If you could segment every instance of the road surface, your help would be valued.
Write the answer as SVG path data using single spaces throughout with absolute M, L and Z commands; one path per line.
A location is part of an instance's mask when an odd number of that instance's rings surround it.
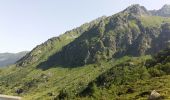
M 0 100 L 21 100 L 21 97 L 14 96 L 2 95 L 0 93 Z

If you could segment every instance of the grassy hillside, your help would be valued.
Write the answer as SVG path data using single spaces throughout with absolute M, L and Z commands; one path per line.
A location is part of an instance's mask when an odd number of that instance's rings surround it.
M 65 68 L 57 66 L 44 70 L 37 68 L 33 67 L 26 68 L 11 66 L 10 68 L 1 70 L 0 83 L 0 92 L 4 94 L 17 95 L 22 96 L 24 100 L 38 100 L 63 99 L 74 100 L 78 99 L 82 100 L 97 99 L 102 98 L 105 100 L 107 100 L 111 98 L 116 99 L 125 99 L 129 100 L 134 99 L 145 99 L 149 96 L 151 91 L 154 90 L 158 91 L 162 97 L 168 99 L 170 90 L 169 79 L 170 78 L 169 73 L 169 62 L 170 64 L 169 55 L 169 49 L 161 52 L 152 58 L 150 56 L 136 57 L 124 57 L 118 60 L 102 61 L 98 63 L 74 68 Z
M 100 99 L 105 100 L 147 100 L 149 96 L 151 93 L 151 91 L 155 90 L 163 97 L 160 97 L 164 100 L 169 100 L 170 98 L 170 76 L 168 75 L 163 75 L 165 76 L 150 78 L 152 79 L 140 80 L 135 81 L 137 82 L 132 82 L 126 85 L 112 86 L 108 88 L 99 88 L 94 89 L 95 91 L 95 92 L 92 96 L 84 97 L 79 97 L 76 99 L 81 100 L 96 100 Z
M 159 26 L 163 23 L 169 23 L 170 22 L 170 18 L 168 17 L 152 16 L 143 16 L 141 17 L 142 23 L 143 25 L 147 27 L 161 27 Z
M 98 19 L 67 32 L 59 37 L 55 37 L 36 47 L 29 53 L 15 64 L 7 68 L 0 69 L 0 94 L 17 95 L 23 97 L 24 100 L 62 100 L 91 99 L 97 100 L 101 98 L 105 100 L 114 99 L 138 99 L 147 98 L 151 91 L 154 89 L 161 93 L 164 98 L 168 98 L 169 90 L 169 84 L 168 82 L 170 69 L 169 64 L 170 61 L 169 54 L 170 49 L 165 50 L 154 57 L 149 56 L 169 46 L 170 34 L 170 29 L 169 18 L 154 16 L 150 15 L 148 11 L 145 8 L 138 5 L 133 5 L 121 12 L 112 16 L 104 17 Z M 166 93 L 162 90 L 168 91 Z
M 170 49 L 165 49 L 167 50 L 162 51 L 152 58 L 141 57 L 137 59 L 131 59 L 126 62 L 124 62 L 113 67 L 104 73 L 102 74 L 89 84 L 87 88 L 80 93 L 81 99 L 97 99 L 102 98 L 105 100 L 107 100 L 111 98 L 117 100 L 117 99 L 124 100 L 142 99 L 146 100 L 149 96 L 152 90 L 155 90 L 159 92 L 164 99 L 169 99 L 170 89 L 169 78 L 170 78 L 169 74 L 170 70 L 169 63 L 170 65 Z
M 96 77 L 110 68 L 113 63 L 111 62 L 106 62 L 104 61 L 97 64 L 88 65 L 80 67 L 72 68 L 63 68 L 59 66 L 45 70 L 40 69 L 29 66 L 28 68 L 24 68 L 12 66 L 10 68 L 1 70 L 0 83 L 1 89 L 0 93 L 6 94 L 23 96 L 26 100 L 42 100 L 42 98 L 45 100 L 49 100 L 57 97 L 61 90 L 65 89 L 70 91 L 73 96 L 76 92 L 77 94 L 85 88 L 90 81 L 95 79 Z M 125 57 L 120 60 L 114 61 L 115 62 L 114 64 L 120 63 L 125 61 L 130 58 L 129 57 Z M 18 93 L 19 90 L 22 93 Z

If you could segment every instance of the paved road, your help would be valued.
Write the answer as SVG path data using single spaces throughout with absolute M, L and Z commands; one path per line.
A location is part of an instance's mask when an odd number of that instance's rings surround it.
M 2 95 L 0 93 L 0 100 L 21 100 L 21 97 L 14 96 Z

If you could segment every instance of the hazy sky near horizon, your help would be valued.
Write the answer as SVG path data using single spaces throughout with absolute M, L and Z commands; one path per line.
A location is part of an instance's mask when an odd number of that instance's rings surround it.
M 0 44 L 1 48 L 0 49 L 0 53 L 5 52 L 17 52 L 25 50 L 30 50 L 34 48 L 35 46 L 40 44 L 50 38 L 64 33 L 65 31 L 70 30 L 81 25 L 81 24 L 85 23 L 102 16 L 104 15 L 108 16 L 116 13 L 120 11 L 133 4 L 139 4 L 144 6 L 148 9 L 157 9 L 161 8 L 164 4 L 170 4 L 170 0 L 0 0 Z

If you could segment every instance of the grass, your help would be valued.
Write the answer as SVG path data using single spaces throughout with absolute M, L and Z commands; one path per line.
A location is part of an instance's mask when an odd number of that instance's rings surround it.
M 147 99 L 153 90 L 156 90 L 160 94 L 163 99 L 168 100 L 170 99 L 170 77 L 169 73 L 165 74 L 160 75 L 162 76 L 157 77 L 148 75 L 149 74 L 151 74 L 148 70 L 155 67 L 155 69 L 158 63 L 159 67 L 160 68 L 164 68 L 164 65 L 168 64 L 169 60 L 168 59 L 169 57 L 168 52 L 170 51 L 168 51 L 164 53 L 161 53 L 153 58 L 153 64 L 155 64 L 156 65 L 147 67 L 143 66 L 142 68 L 140 67 L 147 59 L 149 60 L 151 59 L 150 56 L 145 56 L 138 58 L 131 58 L 131 59 L 112 67 L 112 68 L 107 71 L 99 76 L 97 79 L 90 83 L 84 92 L 81 93 L 84 95 L 75 99 L 82 100 L 100 100 L 98 99 L 105 100 L 147 100 Z M 127 63 L 133 63 L 133 66 L 127 67 L 130 65 Z M 119 83 L 122 79 L 123 83 Z M 122 71 L 124 74 L 121 75 Z M 160 58 L 161 60 L 163 62 L 160 62 Z M 145 78 L 139 78 L 141 77 L 145 77 Z M 105 83 L 102 85 L 103 81 Z M 130 68 L 130 70 L 126 69 L 129 68 Z M 165 70 L 169 70 L 168 68 Z M 145 68 L 145 70 L 142 69 Z M 142 75 L 146 75 L 146 77 L 145 76 Z M 162 58 L 159 57 L 161 56 Z M 115 67 L 117 66 L 118 68 Z M 119 76 L 114 76 L 117 75 Z M 92 85 L 90 84 L 93 83 Z M 134 65 L 134 69 L 133 67 Z
M 84 89 L 88 84 L 90 82 L 96 78 L 98 76 L 109 69 L 110 69 L 113 64 L 113 62 L 112 61 L 106 62 L 107 61 L 103 61 L 97 64 L 86 65 L 81 67 L 71 68 L 63 68 L 59 66 L 56 66 L 51 68 L 47 70 L 35 69 L 35 67 L 33 66 L 29 66 L 24 68 L 20 68 L 13 66 L 9 67 L 11 68 L 3 69 L 0 73 L 1 77 L 0 78 L 0 88 L 2 88 L 1 94 L 2 93 L 8 95 L 18 95 L 16 92 L 16 89 L 23 89 L 24 91 L 23 93 L 19 94 L 19 96 L 23 97 L 23 100 L 49 100 L 55 98 L 63 88 L 64 89 L 71 91 L 71 93 L 78 93 Z M 119 60 L 114 60 L 115 64 L 121 63 L 131 58 L 125 57 Z M 49 94 L 53 94 L 51 95 L 49 97 Z
M 14 95 L 23 97 L 23 100 L 52 100 L 57 97 L 60 93 L 61 90 L 65 90 L 69 92 L 70 94 L 68 95 L 74 95 L 73 97 L 69 98 L 69 100 L 92 100 L 97 99 L 108 100 L 111 98 L 117 100 L 143 100 L 147 99 L 151 91 L 154 90 L 158 91 L 165 99 L 169 99 L 170 91 L 170 75 L 164 75 L 160 77 L 153 77 L 149 79 L 148 78 L 142 79 L 136 78 L 136 75 L 138 78 L 138 71 L 140 74 L 140 65 L 145 61 L 148 59 L 151 59 L 151 56 L 143 56 L 139 58 L 137 57 L 130 57 L 126 56 L 122 58 L 117 60 L 105 61 L 98 62 L 97 64 L 93 64 L 87 65 L 81 67 L 69 68 L 64 68 L 60 66 L 56 66 L 52 67 L 49 69 L 45 70 L 39 69 L 34 66 L 22 67 L 18 67 L 12 66 L 8 68 L 5 68 L 1 69 L 0 74 L 0 93 L 3 94 L 10 95 Z M 94 87 L 92 88 L 96 91 L 95 92 L 92 96 L 80 97 L 75 97 L 76 94 L 78 94 L 82 91 L 87 87 L 89 83 L 96 79 L 97 77 L 110 70 L 112 71 L 113 67 L 114 66 L 118 66 L 118 67 L 117 71 L 121 71 L 118 73 L 122 73 L 121 70 L 125 72 L 124 76 L 119 76 L 118 79 L 129 79 L 130 77 L 130 81 L 133 78 L 137 80 L 129 82 L 125 84 L 121 84 L 117 85 L 115 84 L 111 84 L 111 86 L 104 88 L 106 87 Z M 129 62 L 136 66 L 132 71 L 132 72 L 127 68 L 120 70 L 122 68 L 119 66 L 127 66 Z M 16 92 L 17 89 L 23 89 L 22 93 L 18 95 Z M 113 70 L 114 72 L 117 70 Z M 128 92 L 129 90 L 130 88 L 130 92 Z
M 142 99 L 146 100 L 150 94 L 152 90 L 156 90 L 159 93 L 166 99 L 168 99 L 166 100 L 170 99 L 170 77 L 169 75 L 165 75 L 167 76 L 157 77 L 147 80 L 140 80 L 134 83 L 132 83 L 128 85 L 123 86 L 123 89 L 126 90 L 129 88 L 133 89 L 134 91 L 134 93 L 128 93 L 120 95 L 120 97 L 117 97 L 122 100 L 123 99 L 133 100 L 132 99 L 138 100 L 142 100 Z M 144 96 L 141 95 L 145 93 L 150 93 L 145 95 L 142 95 Z
M 146 27 L 158 27 L 156 26 L 160 27 L 161 24 L 165 22 L 167 23 L 170 22 L 170 18 L 168 17 L 152 16 L 142 16 L 141 18 L 142 24 Z
M 97 90 L 98 92 L 94 96 L 99 98 L 89 97 L 79 98 L 77 99 L 84 100 L 92 100 L 101 98 L 99 99 L 104 100 L 147 100 L 152 90 L 156 90 L 164 99 L 165 100 L 169 100 L 170 98 L 170 75 L 166 75 L 166 76 L 151 78 L 153 79 L 143 80 L 139 80 L 135 82 L 129 83 L 128 85 L 114 86 L 114 85 L 109 88 L 110 89 L 101 88 Z M 115 95 L 115 92 L 118 91 L 120 95 L 119 96 Z M 128 92 L 129 89 L 133 90 L 130 92 Z

